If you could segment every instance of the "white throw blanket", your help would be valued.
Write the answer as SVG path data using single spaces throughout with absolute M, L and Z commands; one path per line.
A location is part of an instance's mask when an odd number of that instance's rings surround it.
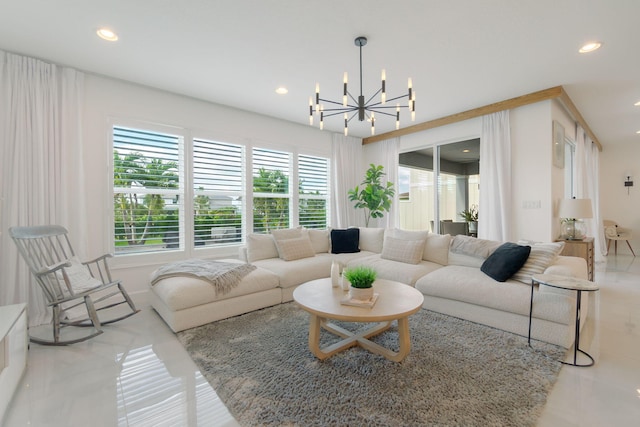
M 190 260 L 179 261 L 167 264 L 159 268 L 152 274 L 151 281 L 151 286 L 161 280 L 170 277 L 182 277 L 180 276 L 195 277 L 210 282 L 215 288 L 217 294 L 226 294 L 239 284 L 243 277 L 257 268 L 250 264 L 215 261 L 210 261 L 199 259 L 188 259 Z

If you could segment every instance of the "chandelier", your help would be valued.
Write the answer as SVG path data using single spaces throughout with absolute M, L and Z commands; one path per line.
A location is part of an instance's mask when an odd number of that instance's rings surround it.
M 367 44 L 367 37 L 360 36 L 355 39 L 355 45 L 359 47 L 360 55 L 360 94 L 356 99 L 348 90 L 348 79 L 347 72 L 344 73 L 342 102 L 325 99 L 320 97 L 319 84 L 316 82 L 315 97 L 315 103 L 313 97 L 309 97 L 309 122 L 313 127 L 314 119 L 314 114 L 319 116 L 319 129 L 323 129 L 325 118 L 342 114 L 344 118 L 344 134 L 348 136 L 348 124 L 355 116 L 360 121 L 369 120 L 371 124 L 371 135 L 375 135 L 375 122 L 377 115 L 396 117 L 396 129 L 399 129 L 401 108 L 408 108 L 411 114 L 411 120 L 415 121 L 415 92 L 412 88 L 412 79 L 408 78 L 408 90 L 405 94 L 387 99 L 386 88 L 386 72 L 382 69 L 381 88 L 365 101 L 362 88 L 362 47 Z M 401 100 L 406 98 L 407 102 L 403 104 L 388 105 L 386 104 Z M 324 108 L 322 102 L 338 106 L 333 108 Z M 379 94 L 379 100 L 376 99 Z

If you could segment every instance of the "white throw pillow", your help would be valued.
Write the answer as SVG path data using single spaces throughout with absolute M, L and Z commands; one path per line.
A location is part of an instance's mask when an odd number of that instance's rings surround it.
M 456 235 L 451 242 L 451 252 L 470 256 L 485 259 L 489 257 L 502 243 L 497 241 L 474 238 L 474 237 L 462 235 Z
M 288 239 L 301 237 L 303 233 L 307 234 L 307 230 L 300 228 L 291 228 L 287 229 L 276 229 L 271 231 L 271 234 L 276 241 L 280 239 Z
M 330 229 L 320 229 L 322 230 L 314 229 L 308 229 L 309 238 L 314 249 L 315 253 L 328 253 L 330 248 Z
M 308 235 L 299 237 L 287 239 L 277 239 L 275 242 L 280 258 L 286 261 L 290 261 L 304 258 L 313 257 L 316 255 Z
M 512 279 L 528 284 L 530 284 L 532 275 L 544 273 L 547 268 L 555 262 L 562 251 L 565 244 L 564 242 L 554 242 L 552 243 L 540 243 L 531 245 L 531 251 L 527 261 L 521 269 L 512 276 Z
M 265 234 L 256 234 L 252 233 L 247 236 L 247 262 L 252 263 L 252 262 L 264 259 L 277 258 L 279 257 L 278 251 L 276 247 L 274 239 L 271 235 Z
M 442 235 L 430 233 L 427 237 L 422 258 L 423 260 L 433 262 L 442 265 L 448 265 L 448 259 L 451 236 L 448 234 Z
M 359 240 L 359 249 L 362 251 L 367 251 L 377 253 L 381 253 L 383 249 L 384 238 L 385 234 L 385 228 L 375 228 L 359 227 L 360 231 Z
M 384 240 L 383 250 L 382 248 L 381 258 L 411 264 L 417 264 L 421 261 L 425 245 L 425 240 L 408 240 L 393 238 L 395 237 L 386 236 Z
M 83 265 L 75 255 L 67 261 L 71 264 L 69 267 L 64 267 L 64 271 L 67 276 L 72 289 L 74 293 L 81 293 L 93 289 L 102 285 L 102 282 L 91 275 L 87 266 Z M 59 280 L 64 281 L 62 270 L 57 270 L 56 274 Z

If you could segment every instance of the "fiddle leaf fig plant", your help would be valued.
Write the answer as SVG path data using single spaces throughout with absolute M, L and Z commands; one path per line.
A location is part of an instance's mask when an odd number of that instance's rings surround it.
M 365 226 L 368 227 L 370 218 L 382 218 L 385 212 L 389 212 L 395 191 L 394 184 L 390 182 L 386 182 L 386 186 L 382 184 L 381 179 L 385 175 L 382 165 L 378 165 L 370 164 L 370 168 L 366 171 L 365 178 L 360 185 L 348 191 L 349 200 L 355 202 L 354 207 L 360 209 L 364 209 L 365 221 Z

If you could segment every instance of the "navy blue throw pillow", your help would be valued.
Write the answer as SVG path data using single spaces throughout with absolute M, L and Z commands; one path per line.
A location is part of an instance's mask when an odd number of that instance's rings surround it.
M 331 253 L 335 254 L 344 253 L 353 253 L 360 252 L 359 247 L 359 228 L 350 228 L 346 229 L 331 229 Z
M 531 250 L 531 246 L 523 246 L 513 243 L 508 242 L 501 245 L 485 260 L 481 267 L 481 271 L 497 281 L 504 282 L 514 275 L 526 262 L 530 254 Z

